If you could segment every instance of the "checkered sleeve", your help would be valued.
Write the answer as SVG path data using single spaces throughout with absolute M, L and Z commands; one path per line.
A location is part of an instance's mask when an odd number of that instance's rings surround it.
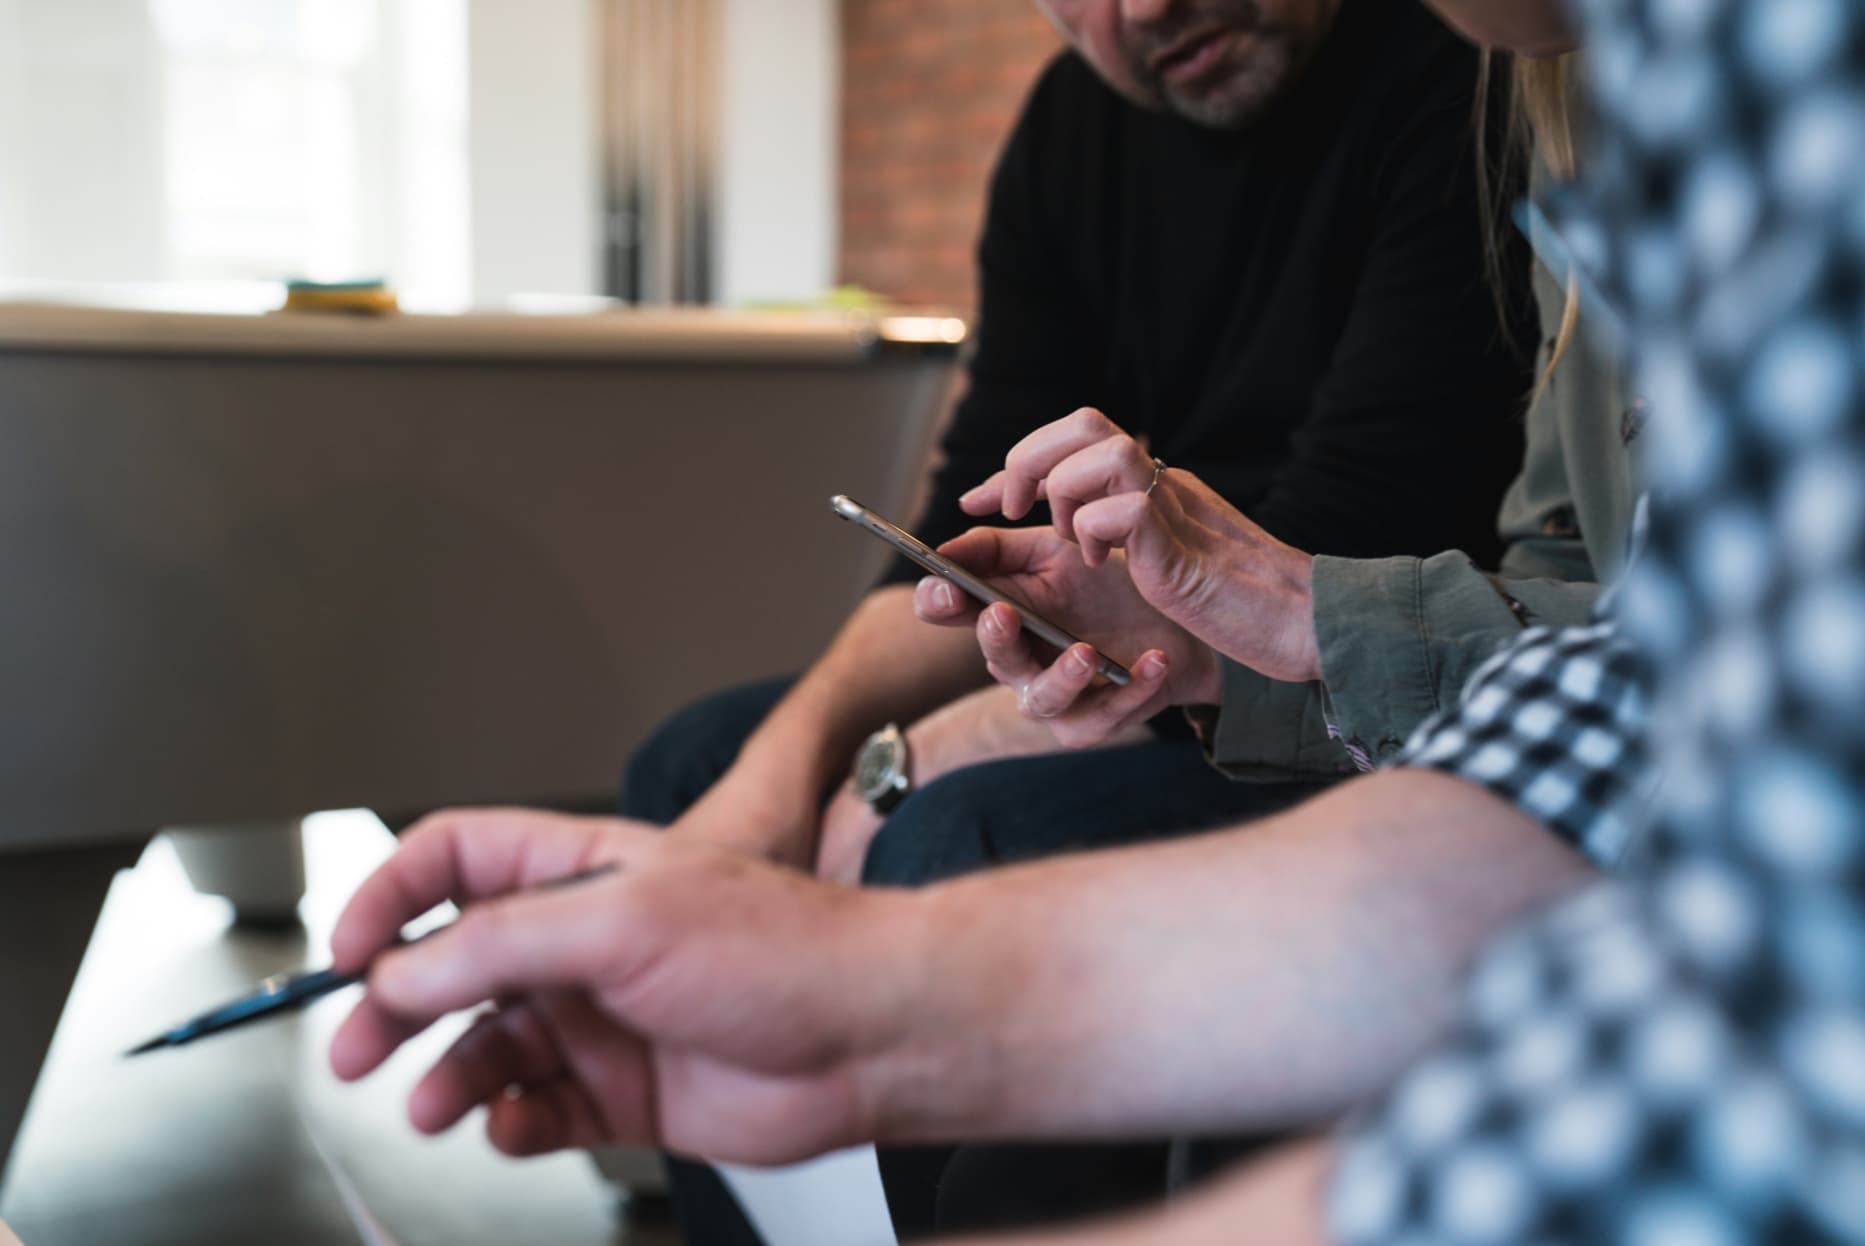
M 1581 0 L 1592 147 L 1563 238 L 1619 308 L 1653 418 L 1645 456 L 1654 496 L 1643 560 L 1626 568 L 1614 617 L 1655 673 L 1650 746 L 1662 778 L 1625 873 L 1534 917 L 1479 958 L 1455 1032 L 1345 1132 L 1327 1197 L 1338 1246 L 1862 1246 L 1865 1242 L 1865 371 L 1865 5 L 1855 0 Z M 1521 703 L 1556 697 L 1552 654 L 1522 682 L 1489 694 L 1496 672 L 1435 730 L 1459 732 L 1454 743 L 1422 738 L 1417 751 L 1509 792 L 1533 787 L 1523 739 L 1541 740 L 1565 709 L 1523 732 Z M 1592 726 L 1613 724 L 1606 656 L 1595 670 Z M 1558 787 L 1587 787 L 1584 767 Z M 1501 746 L 1484 762 L 1483 730 Z
M 1736 889 L 1741 873 L 1698 864 L 1646 906 L 1636 890 L 1613 881 L 1599 884 L 1493 945 L 1473 970 L 1460 1030 L 1344 1131 L 1327 1203 L 1331 1237 L 1339 1246 L 1545 1246 L 1591 1243 L 1643 1246 L 1852 1246 L 1865 1240 L 1865 1155 L 1856 1130 L 1864 1040 L 1857 1011 L 1777 1009 L 1778 991 L 1730 991 L 1693 968 L 1690 956 L 1663 936 L 1664 927 L 1761 918 Z
M 1528 629 L 1476 671 L 1457 704 L 1419 726 L 1394 764 L 1440 770 L 1481 786 L 1523 809 L 1599 863 L 1613 865 L 1623 854 L 1628 836 L 1629 798 L 1647 789 L 1648 700 L 1642 660 L 1610 620 L 1584 626 Z

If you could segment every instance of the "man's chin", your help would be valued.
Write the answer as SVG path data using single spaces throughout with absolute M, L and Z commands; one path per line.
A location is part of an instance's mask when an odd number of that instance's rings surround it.
M 1289 78 L 1287 57 L 1271 46 L 1253 49 L 1252 63 L 1229 73 L 1216 81 L 1168 87 L 1162 92 L 1166 108 L 1174 114 L 1194 123 L 1216 129 L 1239 129 L 1247 127 L 1263 114 L 1281 93 Z
M 1165 106 L 1173 114 L 1199 125 L 1215 129 L 1244 129 L 1256 121 L 1268 108 L 1279 92 L 1274 86 L 1265 89 L 1246 91 L 1231 89 L 1193 93 L 1168 92 Z

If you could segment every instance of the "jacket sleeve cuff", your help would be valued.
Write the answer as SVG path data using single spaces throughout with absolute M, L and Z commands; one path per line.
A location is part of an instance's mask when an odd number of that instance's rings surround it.
M 1194 719 L 1214 765 L 1234 777 L 1265 780 L 1333 775 L 1377 768 L 1396 760 L 1414 730 L 1429 717 L 1457 701 L 1467 680 L 1483 662 L 1531 625 L 1574 626 L 1589 620 L 1600 586 L 1546 579 L 1500 580 L 1478 569 L 1464 553 L 1453 551 L 1427 558 L 1347 559 L 1319 555 L 1313 562 L 1312 591 L 1322 681 L 1303 684 L 1282 683 L 1225 660 L 1221 706 Z
M 1525 624 L 1517 605 L 1461 552 L 1453 551 L 1428 558 L 1347 559 L 1321 556 L 1314 559 L 1312 593 L 1326 717 L 1348 752 L 1378 767 L 1395 759 L 1416 726 L 1456 698 L 1465 678 L 1500 645 L 1520 632 Z
M 1353 774 L 1358 769 L 1338 742 L 1331 737 L 1323 711 L 1320 684 L 1278 682 L 1227 659 L 1222 661 L 1222 701 L 1213 714 L 1208 708 L 1194 718 L 1212 764 L 1231 778 L 1262 782 L 1330 778 Z

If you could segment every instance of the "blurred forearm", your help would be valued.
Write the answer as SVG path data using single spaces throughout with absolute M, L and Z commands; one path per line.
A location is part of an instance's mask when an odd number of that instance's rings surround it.
M 1090 1137 L 1284 1127 L 1328 1117 L 1384 1083 L 1446 1026 L 1461 973 L 1477 946 L 1503 924 L 1590 879 L 1592 869 L 1523 813 L 1480 788 L 1435 772 L 1399 771 L 1352 782 L 1291 812 L 1242 829 L 1001 871 L 941 885 L 921 895 L 910 1013 L 870 1073 L 877 1129 L 888 1139 L 1009 1136 Z

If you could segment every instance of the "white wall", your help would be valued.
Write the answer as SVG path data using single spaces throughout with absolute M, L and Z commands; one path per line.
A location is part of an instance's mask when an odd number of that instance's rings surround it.
M 405 287 L 419 287 L 435 300 L 497 303 L 518 292 L 593 293 L 601 281 L 601 169 L 599 123 L 599 0 L 396 0 L 385 7 L 385 46 L 377 68 L 393 89 L 392 135 L 368 136 L 393 157 L 385 168 L 372 159 L 370 186 L 379 195 L 394 181 L 394 202 L 367 222 Z M 125 282 L 193 275 L 169 272 L 160 59 L 144 0 L 0 0 L 0 278 Z M 718 167 L 713 222 L 714 297 L 725 303 L 814 296 L 828 287 L 835 273 L 838 67 L 838 0 L 722 0 Z M 452 81 L 438 42 L 453 43 L 464 4 L 464 82 Z M 465 98 L 465 152 L 439 140 L 459 123 L 450 113 Z
M 401 104 L 390 143 L 399 185 L 390 226 L 400 285 L 421 291 L 436 307 L 461 306 L 472 302 L 472 256 L 468 70 L 469 16 L 464 0 L 399 0 L 391 12 L 386 35 L 386 72 L 395 77 Z
M 520 292 L 589 293 L 600 287 L 600 168 L 597 117 L 599 47 L 595 0 L 471 0 L 469 9 L 468 148 L 474 301 L 496 302 Z
M 147 208 L 158 201 L 162 187 L 159 77 L 145 0 L 88 0 L 82 5 L 7 2 L 0 16 L 0 93 L 0 178 L 11 185 L 0 196 L 0 260 L 11 275 L 81 280 L 160 278 L 164 248 L 160 218 Z
M 430 299 L 465 298 L 464 0 L 372 0 L 347 10 L 372 20 L 346 26 L 371 42 L 334 51 L 328 30 L 300 28 L 296 61 L 269 41 L 243 64 L 231 56 L 214 63 L 205 85 L 191 39 L 156 20 L 150 0 L 0 0 L 0 280 L 32 288 L 179 281 L 214 287 L 204 306 L 226 297 L 245 307 L 249 298 L 219 289 L 225 283 L 262 283 L 292 273 L 346 278 L 384 272 Z M 457 26 L 457 82 L 449 84 L 432 36 Z M 197 106 L 204 88 L 222 91 L 225 122 L 204 125 Z M 260 10 L 268 40 L 277 37 L 280 8 Z M 196 26 L 213 19 L 213 9 L 183 7 Z M 272 159 L 266 168 L 243 163 L 256 148 Z M 416 230 L 402 217 L 418 208 L 427 224 Z M 447 185 L 448 162 L 460 168 L 456 186 Z M 264 190 L 248 199 L 234 185 Z M 260 285 L 261 304 L 277 296 Z
M 722 134 L 714 244 L 717 301 L 732 304 L 754 299 L 808 297 L 829 288 L 836 268 L 839 65 L 839 25 L 837 0 L 725 0 L 724 45 L 720 69 Z
M 23 128 L 24 91 L 21 79 L 25 71 L 19 24 L 18 0 L 0 0 L 0 275 L 16 268 L 15 252 L 19 242 L 24 205 L 19 145 Z

